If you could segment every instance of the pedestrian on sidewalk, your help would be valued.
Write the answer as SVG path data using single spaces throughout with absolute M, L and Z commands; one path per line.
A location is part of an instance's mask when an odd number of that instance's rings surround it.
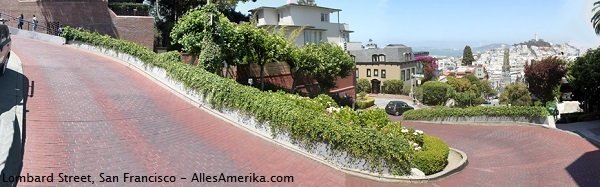
M 18 18 L 18 29 L 23 29 L 24 17 L 22 13 Z
M 38 22 L 38 21 L 35 15 L 34 14 L 32 20 L 33 28 L 32 26 L 32 31 L 36 31 L 37 26 Z

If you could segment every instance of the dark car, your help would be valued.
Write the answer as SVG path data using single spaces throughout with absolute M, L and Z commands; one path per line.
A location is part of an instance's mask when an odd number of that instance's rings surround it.
M 2 69 L 0 71 L 0 76 L 4 75 L 8 62 L 10 56 L 11 44 L 10 32 L 7 26 L 5 25 L 0 24 L 0 64 Z
M 401 115 L 405 112 L 409 110 L 413 110 L 414 108 L 410 106 L 405 102 L 401 101 L 390 101 L 387 105 L 385 109 L 386 112 L 391 115 L 395 115 L 397 116 Z

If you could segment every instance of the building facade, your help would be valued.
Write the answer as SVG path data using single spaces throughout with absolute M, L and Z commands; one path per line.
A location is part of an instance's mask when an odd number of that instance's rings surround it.
M 338 44 L 342 46 L 347 50 L 360 49 L 360 43 L 350 42 L 350 35 L 351 31 L 348 24 L 339 22 L 339 14 L 341 10 L 337 9 L 317 6 L 300 5 L 293 1 L 291 1 L 284 5 L 277 7 L 261 7 L 250 10 L 252 17 L 259 27 L 270 29 L 279 29 L 283 30 L 287 37 L 294 35 L 296 45 L 302 46 L 308 43 L 330 42 Z
M 382 48 L 367 48 L 359 50 L 350 50 L 351 57 L 355 59 L 357 71 L 356 69 L 357 79 L 366 79 L 370 81 L 373 87 L 372 91 L 377 93 L 380 91 L 381 83 L 386 80 L 402 80 L 406 83 L 412 79 L 416 75 L 423 71 L 420 62 L 416 61 L 413 53 L 412 48 L 399 44 L 393 44 Z

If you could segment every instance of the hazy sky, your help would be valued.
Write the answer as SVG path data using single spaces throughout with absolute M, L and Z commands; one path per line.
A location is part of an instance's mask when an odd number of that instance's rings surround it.
M 370 39 L 381 45 L 392 43 L 400 43 L 418 47 L 460 48 L 466 45 L 478 46 L 493 43 L 514 43 L 532 39 L 537 32 L 539 37 L 551 42 L 558 43 L 569 42 L 580 47 L 597 47 L 600 43 L 600 37 L 596 36 L 590 22 L 594 0 L 315 0 L 319 6 L 342 9 L 340 16 L 341 22 L 350 24 L 350 29 L 356 32 L 351 34 L 351 40 L 365 43 Z M 261 6 L 282 6 L 288 0 L 257 0 L 257 2 L 240 3 L 236 9 L 243 12 Z M 332 17 L 331 21 L 337 21 L 336 17 Z

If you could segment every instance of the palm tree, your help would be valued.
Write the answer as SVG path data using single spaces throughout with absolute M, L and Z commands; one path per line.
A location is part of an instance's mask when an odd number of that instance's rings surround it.
M 592 11 L 595 12 L 591 20 L 592 23 L 595 30 L 596 34 L 600 35 L 600 1 L 598 1 L 594 3 L 594 9 L 593 7 Z

